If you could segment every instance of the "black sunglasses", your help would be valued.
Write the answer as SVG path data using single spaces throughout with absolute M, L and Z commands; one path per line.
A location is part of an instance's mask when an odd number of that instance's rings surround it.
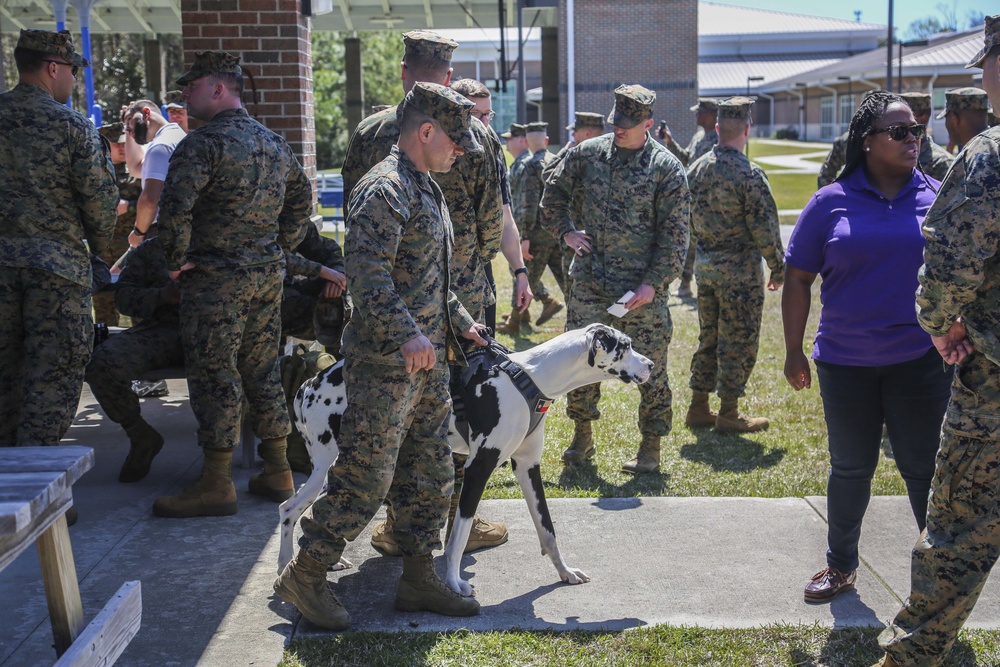
M 891 125 L 885 128 L 877 130 L 873 130 L 869 133 L 872 135 L 883 133 L 888 133 L 891 140 L 896 141 L 903 141 L 909 134 L 913 135 L 915 139 L 920 140 L 923 138 L 926 132 L 926 125 L 922 124 L 916 124 L 912 125 Z
M 43 62 L 51 63 L 71 67 L 71 74 L 75 79 L 79 71 L 79 66 L 74 65 L 60 61 L 48 60 L 44 60 Z

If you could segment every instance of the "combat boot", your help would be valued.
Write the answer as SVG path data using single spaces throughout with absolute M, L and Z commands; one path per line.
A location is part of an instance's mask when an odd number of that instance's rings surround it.
M 198 481 L 175 496 L 164 496 L 156 499 L 153 506 L 153 513 L 158 516 L 173 518 L 186 518 L 198 516 L 223 516 L 235 514 L 238 508 L 236 494 L 231 475 L 232 449 L 220 450 L 205 448 L 204 453 L 204 461 L 202 473 Z
M 722 433 L 749 433 L 763 431 L 769 427 L 769 420 L 765 418 L 750 418 L 739 415 L 737 400 L 723 400 L 715 425 L 716 431 Z
M 593 442 L 592 426 L 590 421 L 576 421 L 574 435 L 571 446 L 563 452 L 562 457 L 564 464 L 570 464 L 581 463 L 590 459 L 596 454 L 596 448 Z
M 392 532 L 393 531 L 394 515 L 391 504 L 386 504 L 386 520 L 375 525 L 373 529 L 371 540 L 371 546 L 385 556 L 398 557 L 402 555 L 397 545 L 394 540 Z
M 870 667 L 899 667 L 898 663 L 890 656 L 886 653 L 881 660 Z
M 403 572 L 398 584 L 395 601 L 395 609 L 402 611 L 428 611 L 449 616 L 471 616 L 479 614 L 480 606 L 474 597 L 463 596 L 450 588 L 436 573 L 431 553 L 418 556 L 403 556 Z
M 629 474 L 638 475 L 654 473 L 659 471 L 661 436 L 650 434 L 643 434 L 639 449 L 636 458 L 625 463 L 622 467 L 622 471 Z
M 543 308 L 539 316 L 535 322 L 535 326 L 540 326 L 546 323 L 556 314 L 564 309 L 564 304 L 558 300 L 550 298 L 547 302 L 543 303 Z
M 304 617 L 313 623 L 324 628 L 337 631 L 346 630 L 350 625 L 351 619 L 349 614 L 334 594 L 326 578 L 327 566 L 309 556 L 303 550 L 294 559 L 287 564 L 273 585 L 274 592 L 284 601 L 293 604 Z
M 510 336 L 515 337 L 519 335 L 521 331 L 522 314 L 515 309 L 513 309 L 507 319 L 506 323 L 497 327 L 497 332 L 506 334 Z
M 152 460 L 158 453 L 164 444 L 164 438 L 151 426 L 139 416 L 138 421 L 127 425 L 122 425 L 130 441 L 130 450 L 119 472 L 118 482 L 131 483 L 139 481 L 147 475 L 150 469 Z
M 482 549 L 501 545 L 507 542 L 509 537 L 507 526 L 502 522 L 488 522 L 477 515 L 473 517 L 471 530 L 463 553 L 470 553 Z M 445 544 L 449 541 L 458 510 L 460 498 L 460 493 L 453 493 L 451 500 L 451 504 L 448 517 Z
M 709 403 L 709 393 L 694 391 L 692 394 L 692 401 L 685 418 L 685 423 L 689 428 L 704 427 L 711 427 L 716 425 L 717 413 L 711 411 Z
M 274 502 L 280 503 L 294 495 L 294 483 L 290 466 L 286 458 L 287 444 L 286 438 L 263 440 L 258 450 L 264 461 L 264 467 L 263 472 L 253 475 L 249 481 L 249 491 L 253 494 L 266 497 Z

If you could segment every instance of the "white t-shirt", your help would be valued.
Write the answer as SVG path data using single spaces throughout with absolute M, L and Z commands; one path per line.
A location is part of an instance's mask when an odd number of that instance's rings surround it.
M 168 172 L 169 160 L 177 145 L 187 135 L 177 123 L 169 123 L 160 129 L 146 147 L 142 168 L 142 187 L 145 188 L 146 179 L 165 181 Z

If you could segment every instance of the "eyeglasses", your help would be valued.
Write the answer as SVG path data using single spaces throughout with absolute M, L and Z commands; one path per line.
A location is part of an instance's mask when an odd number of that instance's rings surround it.
M 43 60 L 43 62 L 51 63 L 71 67 L 71 73 L 74 78 L 76 78 L 79 71 L 79 66 L 74 65 L 60 61 L 48 60 Z
M 496 114 L 494 111 L 484 112 L 472 110 L 472 115 L 478 119 L 485 124 L 487 124 L 494 118 Z
M 915 124 L 913 125 L 893 125 L 877 130 L 873 130 L 869 133 L 873 135 L 881 133 L 888 133 L 890 139 L 897 142 L 905 140 L 908 135 L 912 134 L 915 139 L 920 140 L 923 138 L 926 132 L 926 125 L 922 124 Z

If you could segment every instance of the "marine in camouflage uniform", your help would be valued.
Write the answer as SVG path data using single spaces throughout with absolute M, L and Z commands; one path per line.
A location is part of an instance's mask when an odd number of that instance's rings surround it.
M 281 308 L 282 338 L 290 336 L 317 341 L 328 349 L 335 357 L 340 358 L 340 335 L 350 314 L 346 314 L 343 296 L 327 297 L 323 295 L 324 289 L 331 284 L 323 275 L 325 268 L 344 273 L 343 251 L 335 240 L 321 235 L 315 225 L 309 223 L 305 228 L 305 237 L 293 252 L 285 252 L 286 272 L 284 281 Z
M 19 64 L 19 84 L 0 96 L 0 446 L 57 445 L 70 425 L 78 405 L 84 373 L 94 340 L 91 293 L 92 275 L 88 251 L 99 255 L 108 245 L 114 229 L 118 196 L 113 170 L 104 141 L 86 117 L 65 107 L 75 81 L 75 70 L 90 63 L 75 52 L 69 32 L 22 30 L 14 52 Z
M 397 591 L 396 608 L 409 611 L 424 609 L 461 616 L 478 613 L 479 603 L 452 592 L 434 573 L 431 553 L 439 547 L 453 485 L 453 467 L 447 433 L 451 407 L 448 364 L 465 360 L 457 336 L 476 325 L 450 288 L 449 263 L 453 233 L 443 192 L 429 176 L 435 157 L 417 134 L 430 126 L 466 152 L 482 150 L 470 128 L 474 104 L 450 88 L 432 83 L 416 83 L 404 101 L 403 122 L 416 119 L 389 154 L 355 185 L 346 225 L 345 250 L 348 284 L 357 310 L 344 332 L 344 377 L 349 402 L 341 423 L 339 460 L 330 468 L 326 491 L 310 507 L 301 520 L 300 552 L 275 583 L 275 591 L 312 621 L 329 628 L 345 629 L 351 619 L 330 592 L 325 578 L 326 568 L 338 562 L 347 542 L 360 534 L 388 495 L 395 510 L 394 536 L 404 558 L 404 571 Z M 414 343 L 422 346 L 431 356 L 416 366 Z
M 829 153 L 821 166 L 817 181 L 818 188 L 821 188 L 834 182 L 842 169 L 846 163 L 846 158 L 848 133 L 846 132 L 834 139 Z
M 993 128 L 972 139 L 959 154 L 922 226 L 926 241 L 917 297 L 918 319 L 947 362 L 960 361 L 952 383 L 952 394 L 943 425 L 924 533 L 912 549 L 911 592 L 901 610 L 879 638 L 888 655 L 879 664 L 928 667 L 942 664 L 973 607 L 1000 552 L 1000 527 L 996 519 L 996 493 L 1000 454 L 1000 346 L 996 333 L 1000 326 L 1000 130 Z M 984 83 L 996 108 L 1000 101 L 1000 15 L 985 18 L 985 46 L 968 66 L 984 67 Z M 974 349 L 963 362 L 957 351 L 970 342 Z
M 622 148 L 614 133 L 590 139 L 571 149 L 546 185 L 542 203 L 553 234 L 578 250 L 569 272 L 573 282 L 566 328 L 573 329 L 595 322 L 611 324 L 632 337 L 638 350 L 655 362 L 649 381 L 639 386 L 640 398 L 638 426 L 643 438 L 637 458 L 624 465 L 625 472 L 651 472 L 658 469 L 660 438 L 670 432 L 672 422 L 671 395 L 667 373 L 667 351 L 672 331 L 668 301 L 668 285 L 679 273 L 688 242 L 691 197 L 681 162 L 648 134 L 655 94 L 639 85 L 624 85 L 615 90 L 615 108 L 608 120 L 626 134 Z M 599 418 L 600 384 L 592 384 L 569 393 L 567 415 L 577 424 L 573 442 L 562 458 L 571 464 L 594 456 L 590 422 Z M 630 290 L 636 293 L 628 313 L 618 320 L 606 310 Z
M 723 137 L 714 150 L 692 163 L 687 175 L 692 197 L 691 226 L 697 238 L 696 276 L 698 285 L 699 345 L 691 360 L 689 385 L 693 393 L 692 405 L 685 420 L 688 426 L 714 426 L 721 431 L 756 431 L 768 427 L 767 419 L 740 417 L 737 407 L 757 358 L 759 335 L 764 302 L 764 280 L 760 261 L 762 255 L 771 270 L 770 287 L 774 289 L 783 282 L 784 260 L 777 209 L 764 171 L 742 153 L 749 135 L 749 116 L 753 101 L 743 96 L 719 103 L 719 125 Z M 716 391 L 723 404 L 717 415 L 708 408 L 708 395 Z
M 980 88 L 972 87 L 964 87 L 947 91 L 945 107 L 935 118 L 945 120 L 945 125 L 951 144 L 961 147 L 967 144 L 972 138 L 988 129 L 990 100 L 986 91 Z
M 291 427 L 278 370 L 281 294 L 285 251 L 299 244 L 309 220 L 312 203 L 310 181 L 284 139 L 249 117 L 238 98 L 243 85 L 239 58 L 224 52 L 199 52 L 191 69 L 176 82 L 187 87 L 190 114 L 209 121 L 177 145 L 160 199 L 158 226 L 169 268 L 179 278 L 181 290 L 180 312 L 191 404 L 198 421 L 198 443 L 205 450 L 206 464 L 200 483 L 176 496 L 157 499 L 154 513 L 173 517 L 235 513 L 237 506 L 228 467 L 239 438 L 243 398 L 249 406 L 246 421 L 261 440 L 266 470 L 251 481 L 251 491 L 275 499 L 293 490 L 285 454 L 285 439 Z
M 97 129 L 111 144 L 112 157 L 119 194 L 119 204 L 117 221 L 111 241 L 106 249 L 99 256 L 110 268 L 129 250 L 128 236 L 135 223 L 137 201 L 141 192 L 141 180 L 130 175 L 124 159 L 124 146 L 125 140 L 124 123 L 116 122 Z M 95 321 L 105 323 L 111 326 L 118 326 L 120 322 L 119 313 L 115 306 L 114 289 L 98 291 L 93 297 Z M 115 150 L 121 150 L 121 159 L 116 161 Z M 116 149 L 114 144 L 119 144 L 122 148 Z
M 943 180 L 954 159 L 952 155 L 934 141 L 930 134 L 926 133 L 921 142 L 920 151 L 918 158 L 919 167 L 923 173 L 939 181 Z M 931 97 L 929 93 L 907 92 L 899 95 L 910 107 L 918 124 L 929 125 L 931 110 Z
M 86 370 L 86 378 L 96 399 L 110 420 L 120 425 L 129 437 L 131 448 L 119 475 L 120 482 L 135 482 L 145 477 L 149 470 L 151 462 L 164 443 L 163 437 L 141 417 L 139 398 L 131 387 L 132 380 L 146 372 L 185 365 L 180 335 L 178 306 L 180 291 L 170 277 L 165 254 L 159 238 L 153 237 L 144 242 L 130 254 L 125 268 L 120 275 L 114 297 L 119 311 L 137 323 L 122 332 L 112 336 L 95 348 Z

